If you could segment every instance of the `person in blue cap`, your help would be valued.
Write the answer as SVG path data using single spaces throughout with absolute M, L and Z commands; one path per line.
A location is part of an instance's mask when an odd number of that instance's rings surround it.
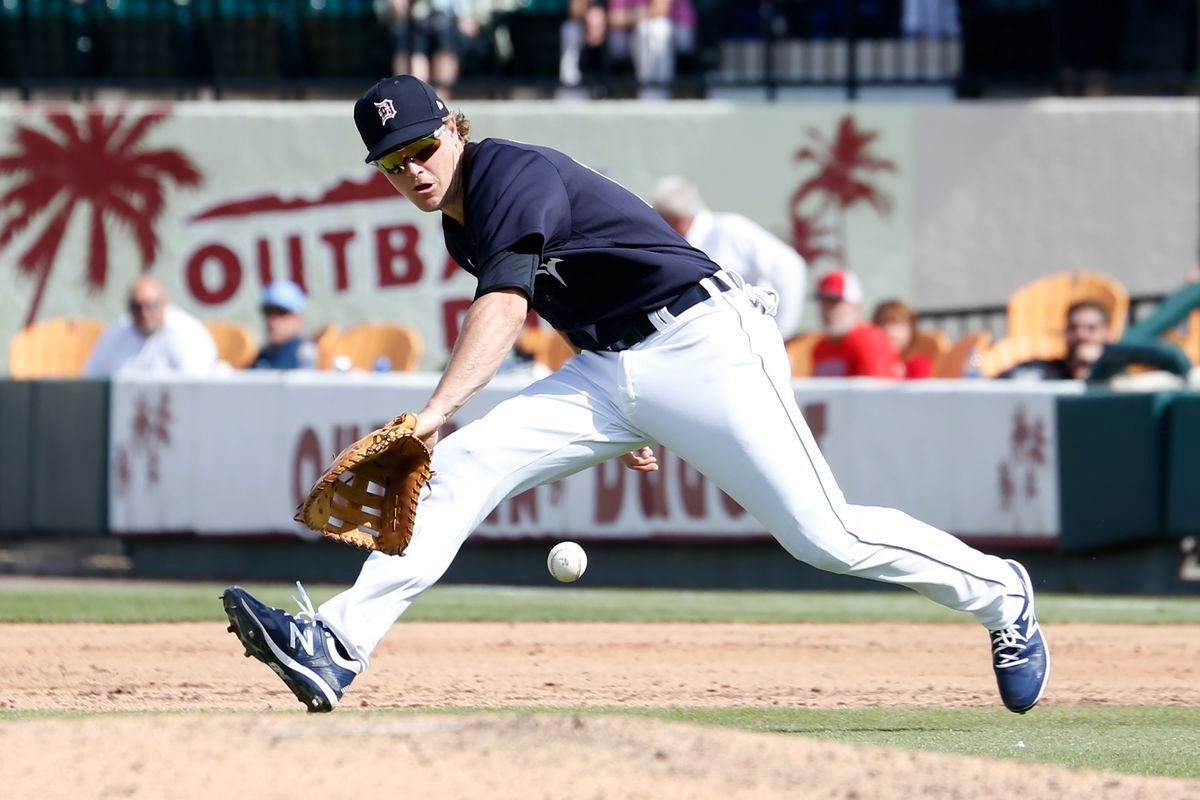
M 985 553 L 896 509 L 853 504 L 844 497 L 798 406 L 772 296 L 695 249 L 640 197 L 554 148 L 495 138 L 470 140 L 468 119 L 449 110 L 429 85 L 408 75 L 381 80 L 356 101 L 354 118 L 372 164 L 419 210 L 440 213 L 445 242 L 456 263 L 477 279 L 476 293 L 447 366 L 417 419 L 415 434 L 433 448 L 433 475 L 419 501 L 412 538 L 402 557 L 371 553 L 352 587 L 315 608 L 303 592 L 297 616 L 266 605 L 239 586 L 228 587 L 221 598 L 233 632 L 249 654 L 268 664 L 310 711 L 333 710 L 397 618 L 449 568 L 463 542 L 502 500 L 613 458 L 639 472 L 660 468 L 652 445 L 661 443 L 710 479 L 776 537 L 790 557 L 823 570 L 906 586 L 951 609 L 971 615 L 989 632 L 991 658 L 1001 699 L 1014 712 L 1023 713 L 1040 701 L 1049 677 L 1049 654 L 1034 611 L 1034 585 L 1022 564 Z M 520 334 L 530 308 L 561 332 L 579 352 L 556 371 L 439 441 L 439 432 L 460 407 L 491 381 Z M 738 150 L 730 144 L 729 152 L 713 152 L 714 165 L 738 167 Z M 755 175 L 742 174 L 738 185 L 753 193 Z M 628 153 L 646 147 L 631 131 Z M 884 667 L 901 673 L 903 662 Z
M 293 281 L 281 279 L 270 283 L 264 293 L 262 307 L 266 331 L 267 345 L 261 349 L 252 366 L 256 369 L 312 369 L 315 364 L 317 349 L 313 341 L 304 336 L 306 297 L 300 286 Z

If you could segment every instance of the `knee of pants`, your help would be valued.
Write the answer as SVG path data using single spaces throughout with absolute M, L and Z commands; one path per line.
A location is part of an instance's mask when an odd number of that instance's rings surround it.
M 837 518 L 829 514 L 811 514 L 798 517 L 790 534 L 779 538 L 790 554 L 798 560 L 823 571 L 844 575 L 853 569 L 854 561 L 852 551 L 857 541 Z

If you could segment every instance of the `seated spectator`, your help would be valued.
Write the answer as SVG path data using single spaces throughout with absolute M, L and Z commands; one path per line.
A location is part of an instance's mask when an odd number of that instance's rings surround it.
M 382 16 L 391 27 L 393 44 L 392 70 L 395 75 L 410 74 L 437 87 L 442 99 L 448 99 L 451 87 L 458 81 L 462 51 L 481 35 L 480 23 L 472 14 L 467 0 L 382 0 Z
M 918 379 L 931 377 L 933 373 L 933 360 L 927 355 L 915 352 L 914 347 L 916 340 L 916 318 L 911 308 L 900 300 L 889 300 L 879 304 L 873 313 L 872 322 L 886 333 L 899 356 L 906 379 Z
M 264 292 L 262 310 L 265 322 L 267 345 L 261 349 L 252 367 L 256 369 L 308 369 L 314 367 L 317 353 L 316 343 L 302 334 L 305 324 L 304 314 L 306 299 L 303 290 L 294 282 L 287 280 L 278 280 L 271 283 Z
M 998 377 L 1031 380 L 1086 380 L 1090 377 L 1092 368 L 1111 339 L 1111 333 L 1109 313 L 1106 307 L 1096 301 L 1086 300 L 1074 303 L 1068 310 L 1065 335 L 1066 341 L 1066 354 L 1064 358 L 1052 360 L 1035 360 L 1022 363 L 999 375 Z
M 813 375 L 817 377 L 863 377 L 902 378 L 903 370 L 896 351 L 886 333 L 861 319 L 862 285 L 855 274 L 842 270 L 835 270 L 824 276 L 818 283 L 816 295 L 819 303 L 824 335 L 818 340 L 813 351 Z
M 560 33 L 561 50 L 559 75 L 561 84 L 565 87 L 577 87 L 585 77 L 600 72 L 604 61 L 603 47 L 606 36 L 606 13 L 602 0 L 570 0 L 567 20 L 563 23 Z
M 128 299 L 128 313 L 106 329 L 97 342 L 84 368 L 84 374 L 89 377 L 138 374 L 149 375 L 176 373 L 197 375 L 211 372 L 218 361 L 216 347 L 211 335 L 198 319 L 170 304 L 166 291 L 157 279 L 146 276 L 134 281 Z
M 778 307 L 775 319 L 785 339 L 794 333 L 799 325 L 803 308 L 806 265 L 802 257 L 794 250 L 747 217 L 734 213 L 711 212 L 707 209 L 697 188 L 682 176 L 667 176 L 660 180 L 651 193 L 650 202 L 658 213 L 693 246 L 705 253 L 721 267 L 738 273 L 749 283 L 774 290 L 778 296 Z

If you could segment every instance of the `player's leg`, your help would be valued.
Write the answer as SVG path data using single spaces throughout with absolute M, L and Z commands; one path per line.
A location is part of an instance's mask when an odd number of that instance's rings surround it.
M 1034 612 L 1032 585 L 1023 567 L 977 551 L 952 536 L 894 509 L 857 506 L 847 504 L 801 415 L 791 391 L 786 353 L 774 322 L 750 302 L 742 290 L 723 293 L 717 303 L 688 311 L 682 320 L 628 355 L 630 380 L 638 389 L 630 420 L 707 475 L 766 526 L 795 558 L 829 571 L 905 585 L 946 606 L 970 613 L 990 630 L 993 666 L 1003 702 L 1010 710 L 1022 713 L 1039 702 L 1049 677 L 1049 655 Z
M 644 444 L 643 435 L 630 429 L 615 397 L 606 396 L 599 387 L 621 387 L 618 358 L 613 354 L 585 353 L 570 360 L 562 369 L 499 405 L 483 417 L 448 436 L 433 449 L 433 477 L 419 505 L 413 538 L 403 556 L 370 555 L 353 587 L 323 604 L 318 614 L 353 655 L 364 663 L 388 629 L 420 593 L 437 581 L 447 569 L 464 541 L 503 498 L 573 473 Z
M 642 348 L 630 351 L 632 379 L 638 390 L 632 422 L 708 476 L 771 531 L 794 557 L 824 570 L 905 585 L 946 606 L 970 613 L 989 628 L 1011 623 L 1018 613 L 1023 595 L 1018 575 L 1002 560 L 973 549 L 961 541 L 898 510 L 848 505 L 795 403 L 786 354 L 773 320 L 754 307 L 740 289 L 723 294 L 716 307 L 695 312 Z

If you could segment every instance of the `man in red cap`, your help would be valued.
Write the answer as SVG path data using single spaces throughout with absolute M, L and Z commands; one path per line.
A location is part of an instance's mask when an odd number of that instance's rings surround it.
M 835 270 L 825 275 L 819 282 L 816 293 L 825 334 L 817 343 L 813 352 L 813 375 L 819 377 L 861 377 L 898 378 L 904 375 L 899 357 L 885 332 L 879 328 L 862 320 L 861 311 L 863 292 L 861 283 L 857 276 L 846 270 Z

